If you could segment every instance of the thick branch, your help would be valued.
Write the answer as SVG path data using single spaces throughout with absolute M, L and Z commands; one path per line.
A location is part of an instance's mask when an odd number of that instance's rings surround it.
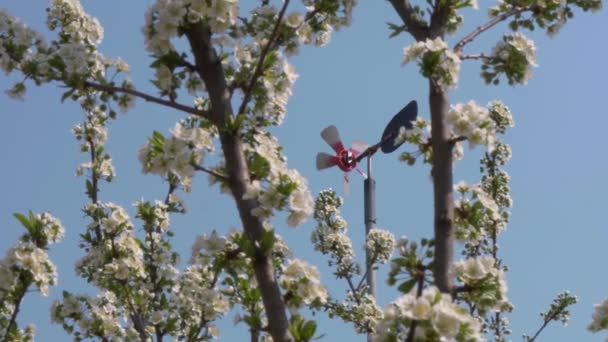
M 453 5 L 451 0 L 442 1 L 440 0 L 435 0 L 433 7 L 433 11 L 431 15 L 430 26 L 428 32 L 429 38 L 433 39 L 437 37 L 443 37 L 444 33 L 445 33 L 450 13 L 452 10 L 451 6 Z
M 453 260 L 454 246 L 454 229 L 453 225 L 454 211 L 453 188 L 453 159 L 452 150 L 453 144 L 450 140 L 450 132 L 445 119 L 448 111 L 448 97 L 447 90 L 429 81 L 430 92 L 429 103 L 430 101 L 432 133 L 431 142 L 433 150 L 433 163 L 432 174 L 434 193 L 434 225 L 435 247 L 435 258 L 433 262 L 433 271 L 435 282 L 440 291 L 450 293 L 452 288 L 452 281 L 449 270 Z
M 418 17 L 415 12 L 409 1 L 410 0 L 389 0 L 389 1 L 406 26 L 409 33 L 418 41 L 425 40 L 428 36 L 428 27 L 425 22 Z
M 494 26 L 499 23 L 507 19 L 512 16 L 519 14 L 530 9 L 525 7 L 523 8 L 516 8 L 502 14 L 496 17 L 484 24 L 478 27 L 470 33 L 464 37 L 455 45 L 454 49 L 457 53 L 462 51 L 465 45 L 469 43 L 482 33 L 486 31 Z
M 283 17 L 289 4 L 289 0 L 285 0 L 283 5 L 279 13 L 272 32 L 268 39 L 267 43 L 261 53 L 255 70 L 247 87 L 243 90 L 244 96 L 241 104 L 238 111 L 239 114 L 244 112 L 245 109 L 251 99 L 252 91 L 257 81 L 264 71 L 263 67 L 266 57 L 270 51 L 274 41 L 277 37 L 279 28 Z
M 201 111 L 193 107 L 188 106 L 172 101 L 149 95 L 139 91 L 132 89 L 122 87 L 118 87 L 109 85 L 105 85 L 87 81 L 84 85 L 89 88 L 92 88 L 97 90 L 104 91 L 111 93 L 123 93 L 135 96 L 143 99 L 146 101 L 155 103 L 160 104 L 164 106 L 176 109 L 187 113 L 206 118 L 209 114 L 207 112 Z
M 244 154 L 243 144 L 238 134 L 226 129 L 227 116 L 233 116 L 230 91 L 228 87 L 221 62 L 211 44 L 211 32 L 202 22 L 193 25 L 185 32 L 196 60 L 196 68 L 208 91 L 211 104 L 211 111 L 210 116 L 213 123 L 218 127 L 221 145 L 226 163 L 230 188 L 236 203 L 245 232 L 255 243 L 261 241 L 265 229 L 259 219 L 251 214 L 258 204 L 254 199 L 242 199 L 250 183 L 249 172 Z M 253 266 L 256 277 L 268 319 L 270 332 L 274 341 L 281 342 L 294 341 L 288 329 L 289 325 L 279 286 L 275 277 L 275 269 L 272 263 L 270 252 L 258 250 L 253 259 Z

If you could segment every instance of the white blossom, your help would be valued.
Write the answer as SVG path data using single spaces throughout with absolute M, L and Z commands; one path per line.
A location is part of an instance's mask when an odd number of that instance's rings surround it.
M 318 270 L 314 267 L 303 261 L 298 259 L 291 259 L 284 269 L 279 281 L 283 288 L 294 296 L 287 304 L 290 306 L 312 305 L 325 304 L 328 298 L 328 294 L 326 289 L 320 282 L 320 278 Z
M 380 263 L 384 263 L 388 261 L 392 256 L 395 245 L 395 238 L 393 234 L 389 231 L 376 228 L 370 230 L 367 236 L 365 248 L 370 254 L 375 257 L 376 262 Z
M 597 332 L 601 330 L 608 330 L 608 297 L 600 303 L 594 306 L 594 311 L 592 315 L 592 321 L 588 328 L 591 332 Z
M 459 55 L 449 48 L 445 42 L 439 37 L 413 43 L 403 49 L 403 60 L 402 64 L 406 64 L 419 58 L 424 59 L 433 54 L 439 54 L 439 61 L 432 65 L 427 63 L 423 63 L 429 70 L 423 70 L 423 72 L 436 81 L 440 85 L 451 87 L 455 87 L 458 82 L 461 61 Z

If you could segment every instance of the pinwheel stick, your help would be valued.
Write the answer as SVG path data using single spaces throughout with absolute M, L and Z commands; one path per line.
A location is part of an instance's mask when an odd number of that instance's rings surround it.
M 386 142 L 396 137 L 396 132 L 392 132 L 388 134 L 379 142 L 369 147 L 359 155 L 356 158 L 356 162 L 358 163 L 364 158 L 369 156 L 369 157 L 373 156 L 382 145 Z M 370 168 L 369 164 L 372 162 L 368 161 L 368 168 Z
M 367 237 L 376 224 L 376 207 L 375 205 L 376 183 L 372 176 L 371 169 L 371 157 L 376 150 L 379 144 L 376 144 L 376 149 L 368 153 L 367 166 L 367 173 L 368 177 L 364 180 L 364 212 L 365 232 Z M 370 294 L 375 298 L 376 294 L 375 269 L 374 271 L 373 266 L 375 257 L 370 250 L 366 248 L 366 279 Z M 369 147 L 364 153 L 371 151 Z

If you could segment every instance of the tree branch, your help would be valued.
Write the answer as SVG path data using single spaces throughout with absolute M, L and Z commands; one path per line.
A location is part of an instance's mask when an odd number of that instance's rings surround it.
M 443 37 L 444 33 L 445 33 L 451 9 L 451 5 L 453 5 L 452 0 L 443 0 L 439 1 L 435 0 L 432 11 L 428 33 L 429 38 L 433 39 L 437 37 Z
M 465 136 L 460 136 L 453 138 L 449 140 L 449 142 L 452 146 L 459 142 L 466 141 L 467 139 L 467 137 Z
M 224 181 L 229 181 L 229 177 L 212 169 L 207 168 L 201 165 L 195 165 L 197 164 L 193 165 L 194 169 L 200 171 L 207 173 L 215 177 Z
M 263 65 L 267 55 L 270 51 L 274 41 L 277 37 L 278 31 L 283 17 L 289 4 L 289 0 L 285 0 L 283 5 L 279 13 L 272 32 L 269 38 L 267 43 L 262 51 L 257 64 L 254 72 L 249 83 L 243 91 L 244 96 L 241 104 L 239 107 L 237 114 L 243 113 L 246 107 L 251 99 L 251 94 L 254 86 L 259 78 L 262 74 L 263 70 Z
M 454 247 L 454 223 L 453 174 L 453 156 L 452 152 L 453 144 L 450 140 L 450 131 L 446 122 L 449 102 L 447 90 L 440 86 L 435 85 L 429 80 L 430 95 L 429 100 L 431 112 L 431 129 L 433 133 L 431 139 L 433 154 L 432 174 L 434 197 L 434 225 L 435 247 L 435 257 L 433 261 L 433 273 L 436 285 L 440 291 L 450 293 L 452 289 L 452 279 L 449 271 L 453 261 Z
M 229 90 L 221 61 L 211 43 L 211 30 L 200 22 L 192 25 L 184 32 L 188 40 L 195 58 L 197 72 L 204 82 L 209 95 L 211 106 L 210 118 L 213 124 L 217 126 L 219 132 L 221 145 L 228 173 L 229 185 L 238 210 L 245 232 L 255 245 L 261 241 L 265 233 L 265 229 L 261 221 L 251 213 L 259 205 L 255 199 L 244 199 L 243 196 L 247 191 L 250 181 L 250 176 L 244 153 L 243 143 L 239 135 L 227 129 L 227 118 L 233 115 L 230 90 Z M 293 338 L 290 333 L 286 310 L 276 278 L 276 271 L 272 262 L 271 251 L 267 251 L 258 249 L 253 256 L 252 264 L 265 309 L 269 324 L 269 329 L 274 341 L 279 342 L 292 342 Z
M 389 1 L 406 26 L 409 33 L 418 41 L 425 40 L 428 36 L 428 25 L 422 20 L 417 16 L 413 8 L 408 0 L 389 0 Z
M 480 54 L 464 54 L 460 55 L 461 60 L 468 60 L 466 59 L 473 60 L 480 60 L 478 59 L 487 60 L 491 58 L 491 57 L 483 53 L 478 53 Z
M 417 291 L 416 298 L 418 298 L 422 295 L 424 287 L 424 273 L 425 271 L 424 266 L 420 266 L 420 269 L 418 270 L 417 279 Z M 413 320 L 409 331 L 406 340 L 406 342 L 413 342 L 415 337 L 415 331 L 417 327 L 417 321 Z
M 16 324 L 16 319 L 20 310 L 20 306 L 29 286 L 30 286 L 31 282 L 27 282 L 20 293 L 16 296 L 15 301 L 13 312 L 10 320 L 5 331 L 6 331 L 3 342 L 7 342 L 12 340 L 8 337 L 17 337 L 11 335 L 11 331 Z M 19 280 L 23 280 L 24 277 L 21 275 Z
M 454 51 L 458 53 L 461 52 L 465 45 L 473 41 L 477 36 L 491 28 L 497 24 L 507 19 L 512 16 L 519 14 L 526 11 L 531 9 L 527 7 L 522 8 L 515 8 L 496 17 L 484 24 L 478 27 L 470 33 L 461 39 L 454 47 Z
M 167 100 L 144 93 L 136 90 L 123 87 L 118 87 L 109 85 L 105 85 L 87 81 L 83 86 L 110 93 L 123 93 L 135 96 L 143 99 L 146 101 L 155 103 L 160 104 L 164 106 L 176 109 L 180 111 L 195 115 L 204 118 L 208 118 L 208 113 L 189 106 L 174 102 L 174 101 Z

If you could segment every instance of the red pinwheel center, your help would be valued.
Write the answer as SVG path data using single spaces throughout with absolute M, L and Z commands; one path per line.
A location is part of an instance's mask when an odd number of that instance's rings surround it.
M 356 162 L 354 154 L 349 150 L 342 150 L 339 157 L 340 159 L 340 163 L 344 171 L 349 171 L 353 169 L 356 165 Z

